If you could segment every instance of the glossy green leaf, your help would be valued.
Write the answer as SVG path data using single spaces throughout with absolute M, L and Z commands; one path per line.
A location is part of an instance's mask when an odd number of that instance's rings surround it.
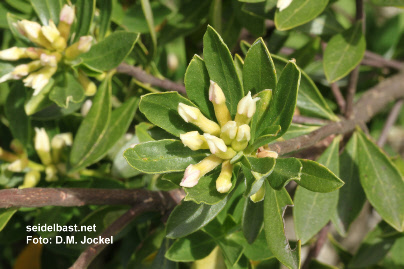
M 111 116 L 111 84 L 110 79 L 108 76 L 99 87 L 95 96 L 90 110 L 82 122 L 75 137 L 70 156 L 70 163 L 72 167 L 80 167 L 89 155 L 87 154 L 95 149 L 102 135 L 106 132 Z
M 281 137 L 286 140 L 287 140 L 303 135 L 310 133 L 314 131 L 320 127 L 318 126 L 312 126 L 296 124 L 292 123 L 289 128 L 287 132 Z
M 287 206 L 292 206 L 293 203 L 288 193 L 284 188 L 279 191 L 274 190 L 267 182 L 266 185 L 266 190 L 264 202 L 264 227 L 266 239 L 270 250 L 280 262 L 289 268 L 294 269 L 300 268 L 300 242 L 299 240 L 295 250 L 292 250 L 287 239 L 285 234 L 283 214 Z
M 301 68 L 303 69 L 304 68 L 314 60 L 315 56 L 319 50 L 320 48 L 321 40 L 320 36 L 312 39 L 308 42 L 301 48 L 297 50 L 289 56 L 289 58 L 293 58 L 296 60 L 296 64 Z
M 333 215 L 338 202 L 338 192 L 336 191 L 329 193 L 325 193 L 313 192 L 301 187 L 298 187 L 295 194 L 294 199 L 295 206 L 293 210 L 293 214 L 296 233 L 297 238 L 301 240 L 303 245 L 307 242 L 323 228 L 329 221 Z M 337 175 L 339 172 L 339 138 L 335 138 L 331 144 L 323 153 L 317 161 L 327 167 Z
M 209 255 L 216 246 L 215 241 L 209 235 L 202 231 L 198 231 L 185 237 L 181 238 L 174 242 L 166 253 L 165 257 L 173 261 L 184 262 L 188 262 L 197 260 L 202 259 Z
M 167 92 L 165 93 L 155 93 L 147 94 L 142 96 L 139 109 L 146 116 L 149 121 L 158 126 L 162 128 L 168 132 L 178 137 L 182 134 L 191 131 L 199 130 L 196 126 L 190 123 L 186 123 L 181 117 L 178 113 L 178 104 L 183 103 L 190 106 L 196 106 L 191 102 L 177 93 L 179 92 Z
M 242 220 L 242 229 L 244 236 L 249 244 L 253 244 L 253 243 L 257 238 L 261 231 L 263 225 L 264 213 L 264 203 L 261 202 L 255 203 L 248 197 L 245 199 Z
M 404 1 L 402 0 L 371 0 L 372 3 L 376 5 L 383 6 L 391 6 L 404 7 Z
M 266 113 L 270 103 L 272 97 L 272 93 L 273 91 L 269 89 L 267 89 L 258 93 L 258 94 L 255 96 L 261 98 L 257 101 L 256 106 L 256 111 L 253 116 L 251 122 L 250 126 L 250 130 L 251 134 L 250 143 L 253 143 L 255 140 L 256 134 L 258 127 L 262 124 L 263 118 L 263 117 Z
M 81 36 L 85 36 L 88 35 L 94 16 L 96 0 L 77 0 L 76 5 L 75 3 L 76 17 L 77 21 L 76 24 L 76 28 L 75 30 L 76 34 L 74 40 L 74 42 L 78 41 Z
M 404 207 L 404 180 L 397 169 L 386 155 L 370 140 L 366 136 L 363 132 L 358 132 L 358 148 L 360 181 L 367 198 L 383 219 L 398 231 L 404 231 L 404 211 L 402 210 Z
M 315 116 L 335 121 L 339 119 L 332 111 L 322 96 L 320 92 L 317 87 L 309 76 L 305 72 L 301 70 L 302 74 L 300 84 L 297 101 L 297 105 L 300 111 L 309 116 Z M 272 54 L 272 58 L 274 62 L 277 72 L 279 74 L 288 62 L 287 60 L 281 57 Z
M 217 32 L 209 25 L 202 41 L 204 45 L 203 54 L 205 62 L 210 78 L 220 86 L 226 97 L 226 103 L 230 111 L 232 116 L 235 116 L 238 102 L 244 95 L 242 86 L 239 78 L 231 55 L 229 50 Z
M 113 33 L 106 38 L 100 42 L 92 46 L 88 52 L 79 56 L 83 59 L 83 64 L 90 68 L 96 69 L 104 71 L 108 71 L 112 69 L 117 67 L 127 56 L 132 50 L 139 37 L 140 34 L 121 31 L 118 31 Z
M 253 144 L 248 147 L 247 151 L 254 150 L 271 142 L 275 140 L 281 130 L 281 126 L 279 125 L 273 125 L 263 130 L 263 134 L 254 140 Z
M 64 1 L 60 0 L 30 0 L 32 5 L 40 20 L 43 25 L 48 25 L 49 21 L 49 19 L 52 19 L 55 24 L 57 25 L 59 21 L 60 12 L 62 8 L 63 4 Z
M 155 27 L 154 22 L 153 15 L 149 0 L 142 0 L 140 1 L 142 8 L 148 27 L 152 42 L 152 48 L 150 51 L 150 56 L 149 54 L 150 59 L 153 59 L 156 54 L 157 50 L 157 40 Z
M 387 264 L 385 266 L 388 264 L 392 264 L 393 265 L 397 267 L 390 266 L 393 268 L 398 269 L 404 267 L 404 257 L 402 254 L 404 251 L 404 237 L 400 237 L 402 238 L 397 239 L 387 255 L 387 257 L 384 261 L 383 264 Z
M 302 166 L 301 162 L 295 158 L 278 158 L 276 161 L 276 165 L 273 172 L 269 178 L 269 183 L 273 189 L 279 190 L 283 188 L 286 184 L 292 180 L 299 181 L 301 176 Z
M 109 29 L 111 19 L 112 11 L 112 0 L 101 0 L 99 6 L 100 4 L 100 23 L 98 36 L 98 40 L 102 40 L 105 36 Z
M 281 129 L 277 136 L 278 137 L 282 136 L 287 130 L 291 124 L 296 104 L 301 75 L 300 71 L 294 62 L 289 62 L 283 70 L 280 76 L 277 86 L 276 90 L 274 91 L 272 100 L 270 104 L 268 112 L 265 116 L 261 126 L 258 128 L 258 133 L 264 134 L 264 129 L 269 126 L 280 125 Z
M 302 169 L 301 180 L 296 182 L 301 186 L 311 191 L 316 192 L 320 192 L 324 193 L 334 191 L 338 189 L 344 185 L 344 182 L 340 179 L 331 171 L 323 165 L 316 162 L 310 160 L 300 159 L 300 161 L 303 167 Z
M 0 209 L 0 232 L 2 231 L 12 217 L 18 210 L 18 209 L 13 208 L 10 208 L 6 209 Z
M 162 268 L 171 269 L 178 269 L 178 263 L 168 260 L 165 256 L 173 241 L 173 240 L 166 238 L 165 238 L 162 243 L 159 250 L 150 267 L 150 269 L 158 269 Z
M 245 156 L 242 160 L 243 165 L 244 165 L 249 168 L 252 172 L 256 172 L 262 174 L 266 174 L 271 173 L 271 172 L 274 168 L 276 160 L 276 159 L 268 157 L 262 158 L 253 157 Z
M 244 255 L 251 260 L 255 261 L 266 260 L 274 256 L 269 249 L 266 241 L 265 234 L 264 230 L 261 230 L 255 241 L 251 244 L 245 243 Z M 255 205 L 263 204 L 264 203 L 257 203 Z M 261 221 L 261 227 L 262 229 L 263 224 Z M 249 220 L 252 220 L 256 217 L 253 218 Z M 262 207 L 262 211 L 263 213 L 263 209 Z
M 358 22 L 349 29 L 341 33 L 334 36 L 328 43 L 324 53 L 324 59 L 323 61 L 325 74 L 329 82 L 334 82 L 344 77 L 358 65 L 363 58 L 366 48 L 366 42 L 362 32 L 362 23 Z
M 343 26 L 339 23 L 332 9 L 326 9 L 322 14 L 310 22 L 299 27 L 298 29 L 308 34 L 322 36 L 331 36 L 339 33 L 343 31 L 344 30 Z
M 361 211 L 366 200 L 366 196 L 360 183 L 358 164 L 358 136 L 355 132 L 349 141 L 340 157 L 340 178 L 346 183 L 338 190 L 339 194 L 338 203 L 336 210 L 333 215 L 332 221 L 339 233 L 345 236 L 351 224 L 358 216 Z
M 133 119 L 135 113 L 138 107 L 139 99 L 137 98 L 131 98 L 118 108 L 111 112 L 111 117 L 105 131 L 101 134 L 99 136 L 96 142 L 86 153 L 81 162 L 77 163 L 77 165 L 73 168 L 76 170 L 86 167 L 102 159 L 108 152 L 124 135 L 128 129 Z
M 51 90 L 49 95 L 49 99 L 56 103 L 59 107 L 68 108 L 69 102 L 78 103 L 83 101 L 85 96 L 83 87 L 75 77 L 69 72 L 64 72 L 66 73 L 61 73 L 55 76 L 55 85 Z
M 273 158 L 266 157 L 266 158 L 245 157 L 242 159 L 243 167 L 243 172 L 246 178 L 246 182 L 245 197 L 249 197 L 257 192 L 261 187 L 265 180 L 273 171 L 275 166 L 276 160 Z
M 194 164 L 200 161 L 208 155 L 208 151 L 193 151 L 187 147 L 184 146 L 181 141 L 176 140 L 166 139 L 167 140 L 152 141 L 143 143 L 136 145 L 132 148 L 127 149 L 124 153 L 124 156 L 130 165 L 136 169 L 145 173 L 162 173 L 183 171 L 190 164 Z
M 210 82 L 209 75 L 204 62 L 203 59 L 196 55 L 195 55 L 189 64 L 185 74 L 185 78 L 184 80 L 188 98 L 201 110 L 201 112 L 209 118 L 215 120 L 215 114 L 212 102 L 209 101 L 209 92 Z
M 306 23 L 317 17 L 317 16 L 323 12 L 328 3 L 328 0 L 296 0 L 291 2 L 291 3 L 288 7 L 281 11 L 277 10 L 275 14 L 275 24 L 277 29 L 282 30 L 287 30 L 298 26 Z
M 277 81 L 275 67 L 270 54 L 262 38 L 258 38 L 253 44 L 249 50 L 244 61 L 243 74 L 243 84 L 245 92 L 251 91 L 252 95 L 253 95 L 267 89 L 275 90 Z

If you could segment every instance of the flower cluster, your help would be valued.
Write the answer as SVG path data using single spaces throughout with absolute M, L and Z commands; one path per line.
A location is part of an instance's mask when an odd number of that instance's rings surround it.
M 51 77 L 56 73 L 59 63 L 63 60 L 64 63 L 68 63 L 75 59 L 81 54 L 87 52 L 91 47 L 93 38 L 90 36 L 83 36 L 76 42 L 68 46 L 71 27 L 75 17 L 74 9 L 70 6 L 66 5 L 62 8 L 60 15 L 60 21 L 57 27 L 52 20 L 49 20 L 49 24 L 42 26 L 37 22 L 25 20 L 19 21 L 13 25 L 20 33 L 31 41 L 37 47 L 28 47 L 24 48 L 14 47 L 0 51 L 0 60 L 15 61 L 22 59 L 27 59 L 31 61 L 16 66 L 11 72 L 0 77 L 0 83 L 9 80 L 18 80 L 23 78 L 24 85 L 34 89 L 33 96 L 38 95 L 41 90 L 48 84 Z M 79 72 L 78 79 L 83 86 L 87 95 L 91 95 L 95 94 L 96 87 L 83 72 Z
M 183 144 L 192 150 L 209 149 L 212 154 L 195 165 L 189 165 L 186 169 L 180 185 L 184 187 L 192 187 L 196 185 L 200 178 L 220 165 L 222 165 L 220 174 L 216 181 L 216 188 L 218 192 L 225 193 L 229 191 L 232 186 L 231 182 L 233 166 L 230 161 L 237 153 L 244 150 L 248 145 L 250 138 L 250 128 L 249 124 L 256 110 L 256 103 L 260 98 L 252 98 L 251 91 L 238 102 L 236 117 L 232 120 L 230 113 L 226 105 L 226 99 L 224 93 L 217 83 L 211 81 L 209 92 L 209 100 L 212 102 L 218 123 L 210 120 L 205 117 L 198 108 L 179 103 L 178 108 L 178 112 L 185 122 L 194 124 L 205 133 L 202 135 L 196 131 L 188 132 L 179 136 Z

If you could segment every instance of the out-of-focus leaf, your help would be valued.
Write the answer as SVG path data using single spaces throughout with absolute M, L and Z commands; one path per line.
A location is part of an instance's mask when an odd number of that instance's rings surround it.
M 43 207 L 45 208 L 41 208 L 40 213 L 36 216 L 35 220 L 34 225 L 47 225 L 52 226 L 57 224 L 61 226 L 66 224 L 73 216 L 75 209 L 76 208 L 70 207 Z M 57 235 L 59 231 L 48 231 L 44 230 L 46 231 L 38 231 L 38 235 L 45 237 L 53 237 Z
M 371 0 L 372 3 L 381 6 L 392 6 L 403 7 L 404 5 L 404 1 L 402 0 Z
M 150 267 L 152 269 L 158 269 L 162 268 L 173 269 L 177 269 L 178 267 L 178 263 L 168 260 L 165 256 L 173 241 L 173 240 L 166 238 L 165 238 L 162 243 L 159 250 Z
M 13 208 L 10 208 L 6 209 L 0 209 L 0 232 L 2 231 L 12 217 L 18 210 L 19 209 Z
M 62 8 L 63 4 L 63 0 L 30 0 L 31 3 L 40 20 L 43 25 L 48 25 L 49 21 L 49 19 L 52 19 L 55 24 L 57 25 L 59 21 L 60 12 Z
M 55 102 L 59 106 L 64 108 L 68 108 L 69 102 L 78 103 L 83 101 L 85 96 L 83 87 L 75 77 L 69 72 L 64 72 L 66 73 L 61 73 L 55 76 L 55 85 L 51 90 L 49 95 L 49 99 Z
M 152 11 L 149 0 L 142 0 L 140 1 L 144 15 L 145 16 L 152 42 L 152 47 L 150 50 L 150 56 L 149 54 L 150 59 L 153 59 L 156 54 L 157 48 L 157 40 Z
M 112 0 L 104 0 L 100 1 L 100 23 L 98 36 L 98 40 L 102 40 L 105 36 L 109 29 L 113 7 Z
M 290 58 L 294 58 L 296 60 L 296 64 L 301 68 L 303 68 L 307 66 L 314 58 L 316 54 L 320 47 L 321 38 L 317 37 L 309 41 L 306 45 L 299 49 L 289 56 Z
M 77 0 L 75 6 L 77 22 L 76 25 L 74 42 L 78 41 L 81 36 L 85 36 L 89 33 L 95 10 L 95 5 L 96 1 L 94 0 Z M 105 53 L 107 50 L 102 51 Z M 42 0 L 37 0 L 40 1 Z
M 299 27 L 297 28 L 300 30 L 308 34 L 323 36 L 327 36 L 326 37 L 334 35 L 339 33 L 343 31 L 344 29 L 340 23 L 338 21 L 335 16 L 335 15 L 331 9 L 326 9 L 322 14 L 310 22 Z

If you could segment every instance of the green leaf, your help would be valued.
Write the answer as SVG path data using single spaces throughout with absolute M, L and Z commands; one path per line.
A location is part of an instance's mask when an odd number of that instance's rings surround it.
M 52 19 L 55 24 L 57 25 L 59 21 L 60 12 L 62 8 L 63 4 L 63 0 L 31 0 L 31 3 L 40 20 L 43 25 L 48 25 L 49 21 L 49 19 Z
M 328 4 L 328 0 L 300 0 L 298 1 L 292 1 L 288 7 L 281 11 L 277 10 L 275 14 L 275 24 L 277 29 L 282 30 L 287 30 L 298 26 L 306 23 L 317 17 L 320 13 L 321 14 Z
M 263 158 L 245 156 L 242 160 L 243 165 L 244 165 L 249 168 L 252 172 L 256 172 L 262 174 L 266 174 L 271 173 L 274 168 L 276 159 L 274 158 L 267 157 Z
M 358 164 L 358 136 L 355 132 L 347 144 L 344 151 L 340 157 L 340 177 L 344 180 L 345 184 L 338 191 L 339 193 L 338 204 L 332 218 L 333 223 L 339 233 L 345 236 L 351 224 L 358 216 L 361 211 L 366 200 L 366 196 L 360 183 Z
M 202 231 L 198 231 L 185 237 L 181 238 L 174 242 L 166 253 L 165 257 L 173 261 L 184 262 L 189 262 L 197 260 L 202 259 L 209 255 L 216 245 L 215 241 L 209 235 Z
M 243 70 L 244 62 L 242 58 L 239 54 L 236 53 L 234 56 L 234 62 L 236 70 L 237 73 L 241 83 L 243 83 Z
M 88 52 L 79 56 L 83 59 L 83 65 L 88 66 L 86 67 L 104 71 L 108 71 L 112 69 L 117 67 L 127 56 L 132 50 L 139 37 L 139 34 L 122 31 L 118 31 L 113 33 L 100 42 L 91 47 L 91 48 Z
M 95 9 L 95 5 L 96 1 L 94 0 L 77 0 L 77 1 L 75 5 L 76 15 L 77 20 L 76 25 L 74 42 L 77 42 L 81 36 L 85 36 L 88 35 L 94 15 Z M 104 53 L 108 51 L 109 50 L 105 50 L 101 52 Z
M 55 81 L 55 85 L 51 90 L 49 95 L 49 99 L 56 103 L 59 107 L 68 108 L 69 102 L 78 103 L 83 101 L 85 96 L 83 87 L 75 77 L 69 72 L 60 73 L 54 77 Z
M 152 11 L 149 0 L 140 0 L 141 4 L 144 15 L 145 16 L 152 42 L 152 48 L 150 51 L 150 56 L 149 54 L 150 59 L 153 59 L 156 54 L 157 50 L 157 40 Z
M 363 132 L 358 132 L 358 148 L 359 164 L 360 180 L 367 198 L 383 219 L 398 231 L 404 231 L 404 211 L 402 210 L 404 207 L 404 180 L 397 169 L 386 155 L 370 140 L 366 136 Z
M 303 165 L 301 177 L 301 181 L 296 182 L 301 186 L 311 191 L 316 192 L 320 192 L 324 193 L 333 191 L 338 189 L 344 185 L 344 182 L 340 179 L 331 171 L 323 165 L 316 162 L 310 160 L 300 159 L 300 161 Z
M 286 184 L 292 180 L 299 181 L 301 176 L 302 166 L 301 162 L 295 158 L 278 158 L 276 161 L 276 166 L 268 181 L 272 188 L 279 190 L 283 188 Z
M 229 50 L 217 32 L 209 25 L 202 41 L 204 45 L 203 52 L 204 58 L 210 78 L 220 86 L 226 97 L 226 103 L 232 116 L 235 116 L 238 102 L 244 95 L 242 86 L 239 78 L 231 55 Z
M 91 108 L 87 115 L 82 122 L 75 137 L 70 157 L 70 163 L 72 167 L 79 167 L 84 163 L 90 152 L 92 152 L 100 140 L 100 136 L 103 136 L 107 129 L 110 120 L 111 112 L 111 86 L 110 77 L 107 77 L 102 83 L 98 89 L 93 101 Z
M 99 4 L 100 8 L 100 23 L 98 36 L 98 40 L 102 40 L 105 36 L 109 29 L 110 25 L 111 18 L 112 12 L 112 0 L 101 0 Z
M 120 178 L 130 178 L 135 176 L 141 173 L 141 172 L 137 170 L 130 166 L 126 160 L 123 155 L 124 151 L 134 144 L 139 143 L 137 136 L 133 136 L 130 140 L 125 143 L 119 150 L 115 156 L 113 160 L 111 171 L 113 177 Z
M 214 205 L 198 204 L 188 201 L 182 201 L 181 204 L 176 207 L 170 215 L 168 220 L 166 229 L 168 238 L 178 238 L 183 237 L 196 231 L 200 229 L 206 225 L 216 217 L 225 206 L 227 202 L 231 195 L 227 195 L 225 199 Z
M 184 146 L 181 141 L 175 140 L 167 139 L 165 140 L 153 141 L 142 143 L 128 149 L 124 152 L 124 156 L 130 165 L 136 169 L 146 173 L 156 173 L 177 172 L 185 170 L 189 164 L 194 164 L 200 161 L 208 155 L 206 151 L 198 150 L 200 151 L 193 151 L 187 147 Z
M 272 91 L 273 90 L 267 89 L 258 93 L 258 94 L 255 96 L 261 98 L 257 101 L 256 106 L 256 111 L 253 116 L 251 122 L 250 126 L 251 128 L 250 132 L 251 134 L 250 143 L 254 142 L 256 136 L 257 128 L 262 124 L 263 118 L 269 106 L 272 96 Z M 279 129 L 280 131 L 280 127 L 279 125 Z
M 264 118 L 261 128 L 258 129 L 258 133 L 264 134 L 264 129 L 268 126 L 276 125 L 280 125 L 281 129 L 277 136 L 278 137 L 282 136 L 287 130 L 291 124 L 296 104 L 301 75 L 300 71 L 294 62 L 289 62 L 283 70 L 280 76 L 277 86 L 276 90 L 274 91 L 272 100 L 270 104 L 269 109 Z
M 281 126 L 279 125 L 273 125 L 263 130 L 263 135 L 255 139 L 254 143 L 248 147 L 247 152 L 252 151 L 275 140 L 276 140 L 277 137 L 279 132 L 281 131 Z
M 77 209 L 73 207 L 45 207 L 41 208 L 39 214 L 35 217 L 34 225 L 47 225 L 52 226 L 57 224 L 61 226 L 67 224 L 68 221 L 73 217 L 74 211 L 77 211 Z M 48 231 L 40 231 L 36 232 L 41 236 L 44 237 L 53 237 L 57 235 L 59 231 Z
M 263 225 L 264 213 L 264 203 L 261 202 L 255 203 L 248 197 L 245 199 L 242 220 L 242 229 L 244 236 L 249 244 L 253 244 L 253 243 L 257 238 L 261 231 Z
M 301 187 L 298 187 L 295 194 L 294 199 L 295 206 L 293 210 L 293 213 L 296 235 L 302 242 L 302 245 L 306 243 L 324 227 L 329 221 L 333 215 L 338 202 L 338 192 L 336 191 L 329 193 L 323 193 L 313 192 Z M 339 138 L 335 138 L 330 146 L 322 154 L 317 161 L 336 173 L 337 175 L 339 172 Z
M 20 41 L 27 45 L 31 46 L 33 45 L 31 41 L 26 37 L 18 30 L 17 23 L 19 20 L 23 20 L 25 18 L 20 17 L 10 13 L 7 13 L 7 17 L 8 27 L 12 33 L 15 38 Z
M 289 56 L 289 58 L 293 58 L 296 60 L 296 64 L 301 68 L 304 68 L 314 60 L 316 54 L 319 50 L 320 48 L 321 40 L 320 36 L 312 39 L 303 46 L 302 48 L 298 49 L 293 53 Z
M 257 192 L 261 187 L 264 181 L 273 171 L 275 166 L 276 160 L 272 158 L 267 157 L 263 158 L 247 157 L 243 157 L 242 161 L 243 165 L 243 172 L 246 178 L 246 182 L 245 197 L 249 197 Z
M 251 244 L 245 243 L 245 247 L 244 254 L 246 256 L 251 260 L 256 261 L 266 260 L 274 256 L 269 249 L 266 241 L 264 229 L 259 234 L 255 241 Z M 259 204 L 263 205 L 263 203 L 255 203 L 255 205 L 259 205 Z M 254 219 L 255 217 L 256 216 L 249 220 L 254 220 L 254 222 L 256 222 Z M 262 222 L 261 220 L 261 225 L 260 230 L 262 227 Z M 263 213 L 263 209 L 262 207 L 262 211 Z
M 167 238 L 165 238 L 162 243 L 159 250 L 150 267 L 150 269 L 158 269 L 162 268 L 169 269 L 178 269 L 178 263 L 170 261 L 171 260 L 166 259 L 165 255 L 171 245 L 173 240 L 171 240 Z
M 138 98 L 131 98 L 118 108 L 111 112 L 111 117 L 105 130 L 106 131 L 99 135 L 97 141 L 93 145 L 86 153 L 81 162 L 77 164 L 74 168 L 75 170 L 79 170 L 92 164 L 102 159 L 115 144 L 123 137 L 130 125 L 134 116 L 138 106 L 139 100 Z
M 191 102 L 177 93 L 179 92 L 167 92 L 165 93 L 155 93 L 147 94 L 142 96 L 139 109 L 144 114 L 149 121 L 158 126 L 162 128 L 168 132 L 178 137 L 182 134 L 190 131 L 194 131 L 198 129 L 195 125 L 185 122 L 178 113 L 178 105 L 180 102 L 190 106 L 196 106 Z
M 8 222 L 12 217 L 18 210 L 19 209 L 14 208 L 2 209 L 4 208 L 0 209 L 0 232 L 4 229 Z
M 339 33 L 343 31 L 344 30 L 343 26 L 339 23 L 332 9 L 326 9 L 322 14 L 310 22 L 299 27 L 298 30 L 303 31 L 303 32 L 311 35 L 322 36 L 328 37 Z
M 285 235 L 283 215 L 287 206 L 292 206 L 293 203 L 288 193 L 284 188 L 279 191 L 274 190 L 267 182 L 266 184 L 266 190 L 264 202 L 264 227 L 266 239 L 270 250 L 280 262 L 289 268 L 294 269 L 300 268 L 300 241 L 298 241 L 296 249 L 292 250 Z
M 292 123 L 289 128 L 287 132 L 281 137 L 286 140 L 287 140 L 303 135 L 310 133 L 314 131 L 320 127 L 318 126 L 312 126 L 296 124 Z
M 392 6 L 403 7 L 404 5 L 404 1 L 402 0 L 371 0 L 372 3 L 376 5 L 383 6 Z
M 366 42 L 362 32 L 362 22 L 357 22 L 349 29 L 332 37 L 328 43 L 324 53 L 324 59 L 323 61 L 325 74 L 329 82 L 334 82 L 344 77 L 358 65 L 363 58 L 366 48 Z
M 310 116 L 314 116 L 331 120 L 338 121 L 339 119 L 331 110 L 326 102 L 315 84 L 309 76 L 305 72 L 301 70 L 301 75 L 302 73 L 298 94 L 297 105 L 300 111 L 306 115 Z M 275 64 L 276 69 L 278 74 L 283 69 L 288 62 L 287 60 L 281 57 L 272 54 L 272 58 Z
M 212 102 L 209 101 L 209 90 L 210 84 L 209 75 L 204 62 L 203 59 L 196 55 L 195 55 L 189 64 L 185 74 L 185 79 L 184 79 L 187 95 L 190 100 L 200 109 L 202 113 L 210 119 L 215 120 L 215 114 Z
M 251 91 L 252 95 L 253 95 L 262 91 L 268 89 L 274 90 L 276 88 L 277 80 L 275 67 L 270 54 L 262 38 L 258 38 L 253 44 L 249 50 L 244 61 L 243 74 L 243 84 L 245 92 Z

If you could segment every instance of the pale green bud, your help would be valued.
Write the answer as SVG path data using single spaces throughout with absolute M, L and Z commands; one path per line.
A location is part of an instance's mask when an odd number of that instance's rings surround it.
M 202 177 L 207 173 L 211 171 L 223 162 L 223 160 L 214 155 L 210 155 L 197 164 L 193 165 L 192 164 L 187 167 L 185 171 L 184 176 L 180 184 L 180 186 L 187 187 L 192 187 L 196 185 L 201 177 Z
M 225 193 L 229 191 L 231 189 L 232 185 L 231 179 L 232 177 L 233 165 L 229 163 L 231 162 L 228 160 L 223 162 L 221 172 L 219 176 L 216 181 L 216 187 L 217 191 L 221 193 Z
M 253 201 L 255 203 L 259 202 L 263 200 L 265 196 L 265 184 L 263 184 L 259 190 L 254 194 L 250 196 L 251 201 Z
M 224 141 L 226 145 L 231 145 L 232 142 L 235 138 L 237 134 L 237 123 L 234 121 L 229 121 L 224 125 L 222 126 L 221 131 L 220 138 Z
M 237 108 L 237 113 L 235 119 L 238 125 L 248 124 L 253 116 L 256 110 L 256 102 L 261 98 L 257 97 L 253 98 L 251 96 L 251 92 L 247 92 L 249 93 L 239 101 Z
M 180 135 L 180 138 L 183 144 L 191 149 L 191 150 L 208 149 L 209 147 L 206 140 L 204 136 L 199 134 L 198 131 L 191 131 Z
M 216 123 L 208 119 L 202 114 L 198 108 L 191 106 L 186 105 L 182 103 L 179 103 L 178 108 L 178 112 L 180 116 L 184 119 L 184 121 L 188 123 L 188 122 L 193 124 L 200 128 L 203 132 L 214 135 L 219 135 L 220 133 L 220 126 Z
M 25 174 L 23 183 L 20 187 L 19 185 L 19 189 L 28 188 L 32 188 L 36 186 L 39 183 L 40 179 L 41 176 L 39 172 L 35 170 L 33 170 Z
M 52 161 L 50 151 L 50 143 L 49 138 L 44 128 L 35 128 L 36 136 L 35 134 L 34 145 L 35 149 L 43 164 L 45 165 L 49 165 Z
M 228 148 L 225 144 L 223 140 L 215 136 L 205 133 L 204 136 L 208 144 L 210 150 L 212 154 L 214 154 L 220 158 L 225 159 L 229 159 L 233 158 L 236 154 L 236 153 L 232 148 Z
M 212 103 L 214 107 L 216 118 L 221 126 L 225 125 L 228 121 L 231 121 L 231 116 L 229 111 L 226 105 L 226 99 L 224 94 L 222 90 L 219 86 L 218 84 L 211 80 L 210 82 L 209 95 L 209 99 Z
M 47 167 L 46 165 L 45 172 L 46 175 L 45 180 L 48 182 L 53 182 L 58 180 L 58 178 L 57 173 L 58 173 L 57 169 L 55 165 L 48 165 Z
M 250 127 L 246 124 L 245 124 L 238 127 L 237 135 L 235 140 L 233 140 L 231 145 L 234 150 L 236 151 L 240 151 L 245 149 L 246 148 L 251 137 L 250 132 Z
M 11 48 L 3 50 L 0 51 L 0 60 L 11 61 L 15 61 L 27 57 L 26 50 L 28 49 L 24 48 L 12 47 Z

